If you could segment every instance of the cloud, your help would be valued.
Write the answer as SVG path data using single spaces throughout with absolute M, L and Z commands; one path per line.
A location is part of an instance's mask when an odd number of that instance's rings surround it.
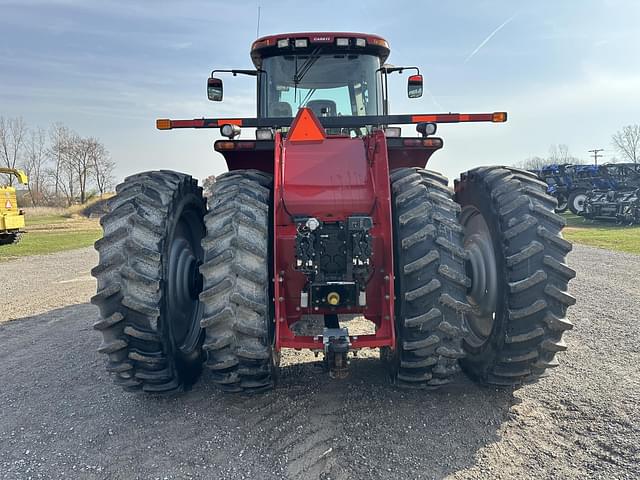
M 194 42 L 188 41 L 184 41 L 186 42 L 178 42 L 171 45 L 169 47 L 175 50 L 181 50 L 186 49 L 192 46 Z
M 463 62 L 465 65 L 469 61 L 489 42 L 496 34 L 513 20 L 518 14 L 517 12 L 511 16 L 490 33 L 476 48 L 476 49 L 471 52 Z

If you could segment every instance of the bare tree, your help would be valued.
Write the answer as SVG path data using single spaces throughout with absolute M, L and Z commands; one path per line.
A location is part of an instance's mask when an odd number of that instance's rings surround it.
M 570 154 L 569 147 L 565 144 L 559 144 L 557 145 L 551 145 L 549 151 L 549 155 L 547 159 L 547 164 L 573 164 L 575 165 L 584 164 L 583 160 L 579 158 L 574 156 Z
M 640 126 L 639 124 L 625 126 L 621 131 L 616 132 L 612 137 L 613 144 L 620 154 L 631 162 L 636 163 L 640 160 Z
M 84 204 L 86 200 L 87 186 L 87 182 L 90 177 L 93 166 L 91 160 L 92 153 L 97 147 L 97 141 L 93 138 L 83 138 L 74 134 L 68 147 L 68 152 L 70 167 L 74 170 L 75 178 L 77 183 L 80 203 Z
M 53 196 L 58 199 L 62 190 L 62 186 L 64 182 L 63 177 L 64 166 L 67 161 L 68 148 L 72 134 L 69 129 L 60 123 L 55 123 L 50 127 L 49 134 L 50 143 L 49 154 L 52 160 L 52 165 L 49 172 L 53 186 Z
M 551 145 L 549 149 L 549 155 L 545 157 L 536 156 L 530 157 L 516 164 L 518 167 L 530 170 L 539 170 L 546 166 L 553 164 L 576 164 L 574 165 L 584 164 L 583 160 L 570 154 L 569 147 L 565 144 L 559 144 L 557 145 Z
M 8 168 L 15 169 L 18 162 L 23 154 L 24 142 L 27 129 L 25 122 L 22 118 L 5 119 L 4 117 L 0 117 L 0 157 L 2 164 Z M 8 184 L 13 185 L 13 177 L 11 174 L 8 179 Z
M 115 164 L 110 157 L 109 153 L 103 145 L 95 139 L 90 139 L 95 142 L 95 147 L 90 152 L 90 159 L 92 166 L 92 171 L 93 179 L 101 197 L 102 197 L 108 188 L 112 187 L 113 181 L 113 173 L 115 168 Z
M 519 167 L 528 170 L 540 170 L 544 166 L 549 164 L 549 161 L 545 158 L 537 156 L 533 156 L 526 159 L 516 164 Z
M 26 155 L 23 167 L 29 178 L 29 182 L 27 186 L 32 203 L 35 207 L 41 204 L 47 199 L 46 170 L 47 163 L 46 138 L 45 131 L 39 127 L 29 132 L 26 143 Z

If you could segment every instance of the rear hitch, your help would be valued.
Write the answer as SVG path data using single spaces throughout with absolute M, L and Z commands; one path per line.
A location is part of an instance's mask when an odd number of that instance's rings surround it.
M 348 354 L 350 347 L 349 337 L 347 328 L 323 328 L 324 361 L 325 367 L 329 372 L 331 378 L 342 379 L 348 377 Z

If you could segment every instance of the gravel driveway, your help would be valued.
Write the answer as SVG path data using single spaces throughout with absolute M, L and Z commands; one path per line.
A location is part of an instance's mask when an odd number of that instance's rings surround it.
M 220 478 L 245 479 L 314 478 L 328 479 L 401 478 L 592 478 L 613 479 L 640 478 L 640 289 L 640 257 L 577 246 L 569 259 L 578 274 L 571 291 L 579 300 L 569 315 L 577 327 L 566 336 L 570 351 L 560 355 L 561 366 L 537 384 L 514 391 L 478 387 L 461 375 L 456 383 L 436 393 L 401 391 L 391 388 L 373 352 L 353 361 L 349 379 L 342 381 L 331 380 L 314 365 L 314 357 L 304 352 L 287 353 L 283 359 L 282 380 L 277 390 L 258 396 L 230 396 L 219 393 L 206 376 L 188 393 L 167 398 L 141 397 L 124 393 L 110 383 L 96 350 L 101 338 L 91 328 L 98 311 L 86 302 L 94 287 L 88 273 L 96 258 L 91 249 L 0 263 L 0 278 L 9 278 L 9 293 L 18 292 L 26 306 L 6 302 L 4 283 L 2 319 L 45 313 L 0 325 L 0 478 Z

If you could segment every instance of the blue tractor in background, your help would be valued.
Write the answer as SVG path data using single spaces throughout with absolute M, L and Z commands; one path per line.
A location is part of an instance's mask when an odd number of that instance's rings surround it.
M 575 214 L 580 214 L 584 209 L 584 204 L 588 193 L 594 189 L 601 190 L 607 190 L 616 189 L 617 185 L 614 179 L 609 175 L 607 165 L 570 165 L 570 174 L 572 178 L 572 186 L 568 198 L 568 208 Z
M 538 170 L 533 170 L 541 179 L 547 183 L 547 192 L 559 201 L 555 212 L 562 213 L 568 208 L 575 214 L 580 214 L 584 208 L 584 203 L 588 193 L 593 189 L 608 190 L 617 188 L 617 179 L 609 173 L 607 165 L 584 165 L 562 164 L 550 164 Z
M 566 171 L 567 164 L 553 164 L 542 167 L 542 169 L 531 171 L 534 173 L 547 184 L 547 192 L 558 200 L 558 205 L 555 210 L 558 213 L 564 212 L 568 206 L 568 198 L 571 187 L 571 177 Z
M 609 183 L 604 182 L 600 188 L 595 188 L 588 192 L 584 200 L 583 209 L 580 213 L 584 218 L 591 220 L 609 220 L 628 225 L 640 224 L 640 165 L 633 163 L 622 163 L 620 164 L 607 164 L 603 166 L 607 172 Z

